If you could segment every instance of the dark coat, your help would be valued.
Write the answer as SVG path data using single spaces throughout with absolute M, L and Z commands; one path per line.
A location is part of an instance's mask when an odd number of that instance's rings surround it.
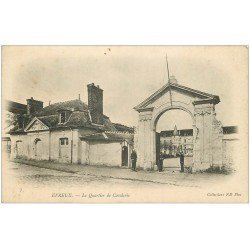
M 136 161 L 137 159 L 137 155 L 135 151 L 134 150 L 131 154 L 131 159 Z
M 183 163 L 184 163 L 184 154 L 180 154 L 180 162 Z

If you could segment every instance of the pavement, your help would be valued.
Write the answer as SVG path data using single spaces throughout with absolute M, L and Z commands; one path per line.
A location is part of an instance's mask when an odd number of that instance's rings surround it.
M 27 168 L 27 167 L 31 166 L 37 169 L 39 168 L 39 174 L 35 174 L 32 178 L 37 177 L 38 180 L 46 180 L 46 175 L 48 179 L 47 170 L 56 171 L 59 179 L 66 177 L 69 179 L 72 178 L 78 182 L 85 181 L 96 181 L 100 180 L 102 181 L 126 183 L 135 184 L 162 184 L 174 186 L 178 186 L 200 188 L 217 184 L 223 179 L 227 179 L 229 177 L 221 174 L 201 173 L 180 173 L 179 168 L 166 169 L 162 172 L 141 170 L 138 170 L 135 172 L 127 168 L 103 166 L 95 166 L 72 164 L 59 163 L 46 161 L 40 161 L 20 159 L 15 159 L 13 164 L 21 165 Z

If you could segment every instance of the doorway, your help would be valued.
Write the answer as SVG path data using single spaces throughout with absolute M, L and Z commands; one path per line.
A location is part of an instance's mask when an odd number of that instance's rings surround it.
M 35 149 L 34 147 L 35 153 L 34 151 L 35 155 L 36 160 L 37 159 L 41 159 L 42 157 L 42 152 L 43 148 L 42 145 L 42 141 L 40 139 L 36 139 L 35 142 Z
M 122 149 L 122 166 L 128 166 L 128 147 L 127 146 L 123 146 Z

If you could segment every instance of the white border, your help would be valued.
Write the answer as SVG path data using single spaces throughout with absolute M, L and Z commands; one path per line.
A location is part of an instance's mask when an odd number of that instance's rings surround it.
M 249 249 L 250 218 L 249 205 L 187 205 L 169 204 L 122 205 L 39 204 L 0 204 L 1 249 L 61 249 L 163 249 L 210 249 Z M 58 45 L 102 45 L 106 44 L 115 45 L 193 45 L 197 44 L 202 45 L 244 45 L 249 44 L 249 8 L 249 1 L 220 1 L 216 0 L 204 1 L 193 0 L 185 1 L 133 1 L 129 0 L 125 1 L 53 1 L 49 0 L 37 1 L 15 1 L 9 0 L 1 2 L 0 11 L 0 43 L 16 45 L 37 45 L 41 44 Z

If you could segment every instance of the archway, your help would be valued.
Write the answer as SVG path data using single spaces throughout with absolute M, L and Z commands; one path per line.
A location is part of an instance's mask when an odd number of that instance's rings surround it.
M 164 112 L 161 112 L 155 121 L 155 128 L 156 144 L 155 146 L 156 164 L 158 168 L 161 163 L 164 170 L 179 171 L 181 167 L 180 164 L 180 156 L 182 152 L 184 156 L 184 167 L 190 169 L 193 165 L 193 134 L 194 118 L 190 113 L 185 110 L 177 108 L 171 108 L 173 109 L 168 109 Z
M 137 130 L 135 137 L 135 148 L 137 152 L 138 159 L 137 161 L 139 166 L 145 169 L 157 169 L 156 140 L 156 126 L 158 121 L 162 114 L 169 110 L 179 109 L 187 112 L 193 120 L 193 164 L 192 169 L 195 171 L 201 169 L 206 169 L 215 166 L 222 166 L 222 136 L 223 138 L 222 124 L 216 119 L 215 106 L 220 100 L 218 96 L 196 90 L 174 83 L 169 82 L 148 98 L 134 108 L 139 114 Z

